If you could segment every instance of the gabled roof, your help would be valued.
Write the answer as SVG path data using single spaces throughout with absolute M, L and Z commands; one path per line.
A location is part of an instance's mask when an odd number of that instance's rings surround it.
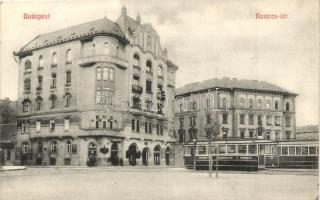
M 95 35 L 109 35 L 117 38 L 123 41 L 126 41 L 124 33 L 121 30 L 120 26 L 116 23 L 106 18 L 101 19 L 97 20 L 70 27 L 50 33 L 44 34 L 39 35 L 21 49 L 19 52 L 20 53 L 36 49 L 69 41 Z
M 223 78 L 221 79 L 216 78 L 212 79 L 206 80 L 202 82 L 197 82 L 190 84 L 184 86 L 176 89 L 176 95 L 181 95 L 198 92 L 198 91 L 207 90 L 213 88 L 239 89 L 256 90 L 262 91 L 277 92 L 293 95 L 298 95 L 296 94 L 288 91 L 276 85 L 269 83 L 265 81 L 251 80 L 246 80 L 242 79 L 240 80 L 233 78 L 232 79 L 228 78 Z

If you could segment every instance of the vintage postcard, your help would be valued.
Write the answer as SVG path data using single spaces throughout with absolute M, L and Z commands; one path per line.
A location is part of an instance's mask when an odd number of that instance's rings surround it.
M 30 1 L 0 1 L 0 199 L 6 200 L 83 199 L 162 200 L 166 199 L 181 200 L 209 199 L 230 200 L 319 200 L 319 2 L 315 0 L 188 0 L 156 0 Z

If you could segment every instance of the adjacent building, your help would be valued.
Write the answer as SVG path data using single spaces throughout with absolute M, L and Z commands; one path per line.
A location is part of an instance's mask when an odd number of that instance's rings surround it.
M 176 89 L 175 112 L 175 121 L 177 137 L 180 143 L 198 140 L 206 140 L 205 128 L 214 123 L 218 133 L 217 138 L 227 139 L 262 139 L 283 141 L 295 139 L 295 124 L 296 120 L 295 115 L 295 97 L 298 95 L 275 85 L 264 81 L 250 80 L 240 80 L 233 78 L 223 78 L 221 79 L 215 78 L 206 81 L 193 83 Z
M 319 126 L 317 125 L 306 125 L 308 126 L 297 127 L 296 132 L 296 139 L 299 140 L 319 140 Z
M 128 16 L 124 6 L 120 16 L 115 22 L 105 18 L 45 34 L 40 34 L 14 54 L 16 60 L 19 64 L 18 119 L 16 154 L 16 162 L 22 164 L 51 165 L 143 165 L 167 165 L 173 163 L 174 131 L 174 119 L 173 104 L 175 84 L 175 74 L 178 68 L 173 62 L 168 59 L 167 50 L 161 46 L 160 37 L 151 24 L 143 24 L 139 15 L 134 19 Z

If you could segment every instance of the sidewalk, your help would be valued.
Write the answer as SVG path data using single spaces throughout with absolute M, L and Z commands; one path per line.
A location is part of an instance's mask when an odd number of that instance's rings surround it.
M 261 171 L 271 171 L 286 172 L 313 172 L 318 173 L 319 171 L 319 169 L 304 169 L 288 168 L 266 168 L 262 170 L 258 170 Z
M 24 170 L 27 168 L 24 166 L 0 166 L 0 171 L 9 171 L 20 170 Z

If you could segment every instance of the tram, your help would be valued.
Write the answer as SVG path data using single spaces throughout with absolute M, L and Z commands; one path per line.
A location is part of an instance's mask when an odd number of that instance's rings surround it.
M 318 141 L 282 141 L 282 142 L 267 140 L 260 140 L 227 140 L 211 142 L 210 147 L 208 141 L 198 141 L 185 144 L 184 163 L 186 168 L 193 168 L 201 170 L 205 170 L 209 169 L 209 155 L 212 155 L 212 169 L 218 168 L 220 170 L 233 170 L 256 171 L 265 168 L 318 168 Z

